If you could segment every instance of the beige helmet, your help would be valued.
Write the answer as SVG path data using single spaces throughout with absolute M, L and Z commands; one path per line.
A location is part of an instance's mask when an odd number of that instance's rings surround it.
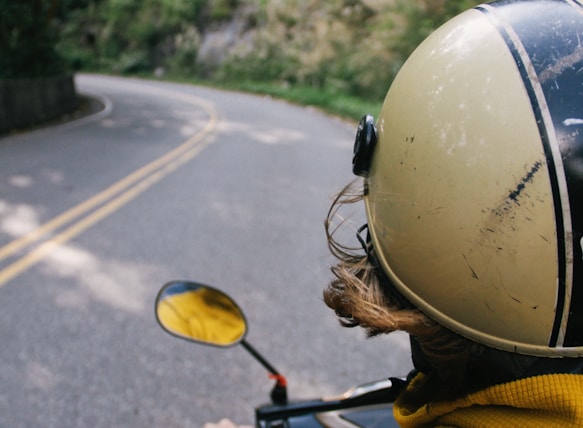
M 392 84 L 375 127 L 371 115 L 362 120 L 355 144 L 354 173 L 365 177 L 365 202 L 372 242 L 381 266 L 397 290 L 419 309 L 444 326 L 472 340 L 498 349 L 538 356 L 583 356 L 583 9 L 577 1 L 522 1 L 499 1 L 469 10 L 439 28 L 413 52 Z

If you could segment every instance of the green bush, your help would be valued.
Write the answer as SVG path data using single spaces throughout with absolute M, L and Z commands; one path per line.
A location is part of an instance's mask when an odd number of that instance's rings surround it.
M 58 74 L 65 70 L 65 63 L 62 57 L 56 51 L 55 46 L 57 39 L 57 32 L 52 19 L 56 11 L 52 2 L 37 0 L 0 0 L 0 78 L 34 77 Z
M 209 3 L 210 13 L 210 17 L 212 21 L 220 21 L 228 19 L 232 16 L 234 10 L 239 4 L 239 0 L 215 0 Z
M 198 46 L 193 45 L 192 40 L 199 42 L 200 38 L 197 29 L 194 37 L 191 30 L 204 21 L 203 13 L 209 0 L 105 0 L 97 1 L 84 0 L 88 2 L 85 8 L 69 12 L 66 19 L 62 19 L 63 36 L 58 46 L 64 57 L 78 69 L 100 70 L 127 73 L 151 71 L 158 66 L 182 69 L 191 73 Z

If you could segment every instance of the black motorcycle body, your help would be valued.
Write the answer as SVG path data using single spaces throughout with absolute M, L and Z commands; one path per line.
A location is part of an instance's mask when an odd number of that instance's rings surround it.
M 384 380 L 362 385 L 352 389 L 341 396 L 333 399 L 324 399 L 306 400 L 283 404 L 269 404 L 258 407 L 255 411 L 256 421 L 256 428 L 300 428 L 343 427 L 349 428 L 364 427 L 398 427 L 392 413 L 392 403 L 396 396 L 395 380 Z

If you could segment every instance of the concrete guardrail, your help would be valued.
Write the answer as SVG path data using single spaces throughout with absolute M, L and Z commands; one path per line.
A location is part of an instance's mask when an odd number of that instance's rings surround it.
M 11 131 L 36 125 L 57 119 L 63 115 L 74 110 L 77 106 L 79 101 L 77 95 L 72 74 L 35 78 L 0 79 L 0 135 Z

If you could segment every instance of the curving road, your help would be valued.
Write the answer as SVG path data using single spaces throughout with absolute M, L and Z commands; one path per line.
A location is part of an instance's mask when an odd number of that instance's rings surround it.
M 253 421 L 253 406 L 267 402 L 271 383 L 262 367 L 240 347 L 223 350 L 198 346 L 166 336 L 154 322 L 153 304 L 158 288 L 169 279 L 189 278 L 221 287 L 239 301 L 251 325 L 248 340 L 288 378 L 291 399 L 339 393 L 355 384 L 389 376 L 406 374 L 410 367 L 407 340 L 402 334 L 366 341 L 361 331 L 342 329 L 320 298 L 328 277 L 329 262 L 322 223 L 333 194 L 351 179 L 350 166 L 354 127 L 316 111 L 265 98 L 192 86 L 94 75 L 77 76 L 78 90 L 101 100 L 105 109 L 76 123 L 0 138 L 0 427 L 198 427 L 226 416 L 247 425 Z M 363 220 L 362 212 L 353 212 L 355 227 Z

